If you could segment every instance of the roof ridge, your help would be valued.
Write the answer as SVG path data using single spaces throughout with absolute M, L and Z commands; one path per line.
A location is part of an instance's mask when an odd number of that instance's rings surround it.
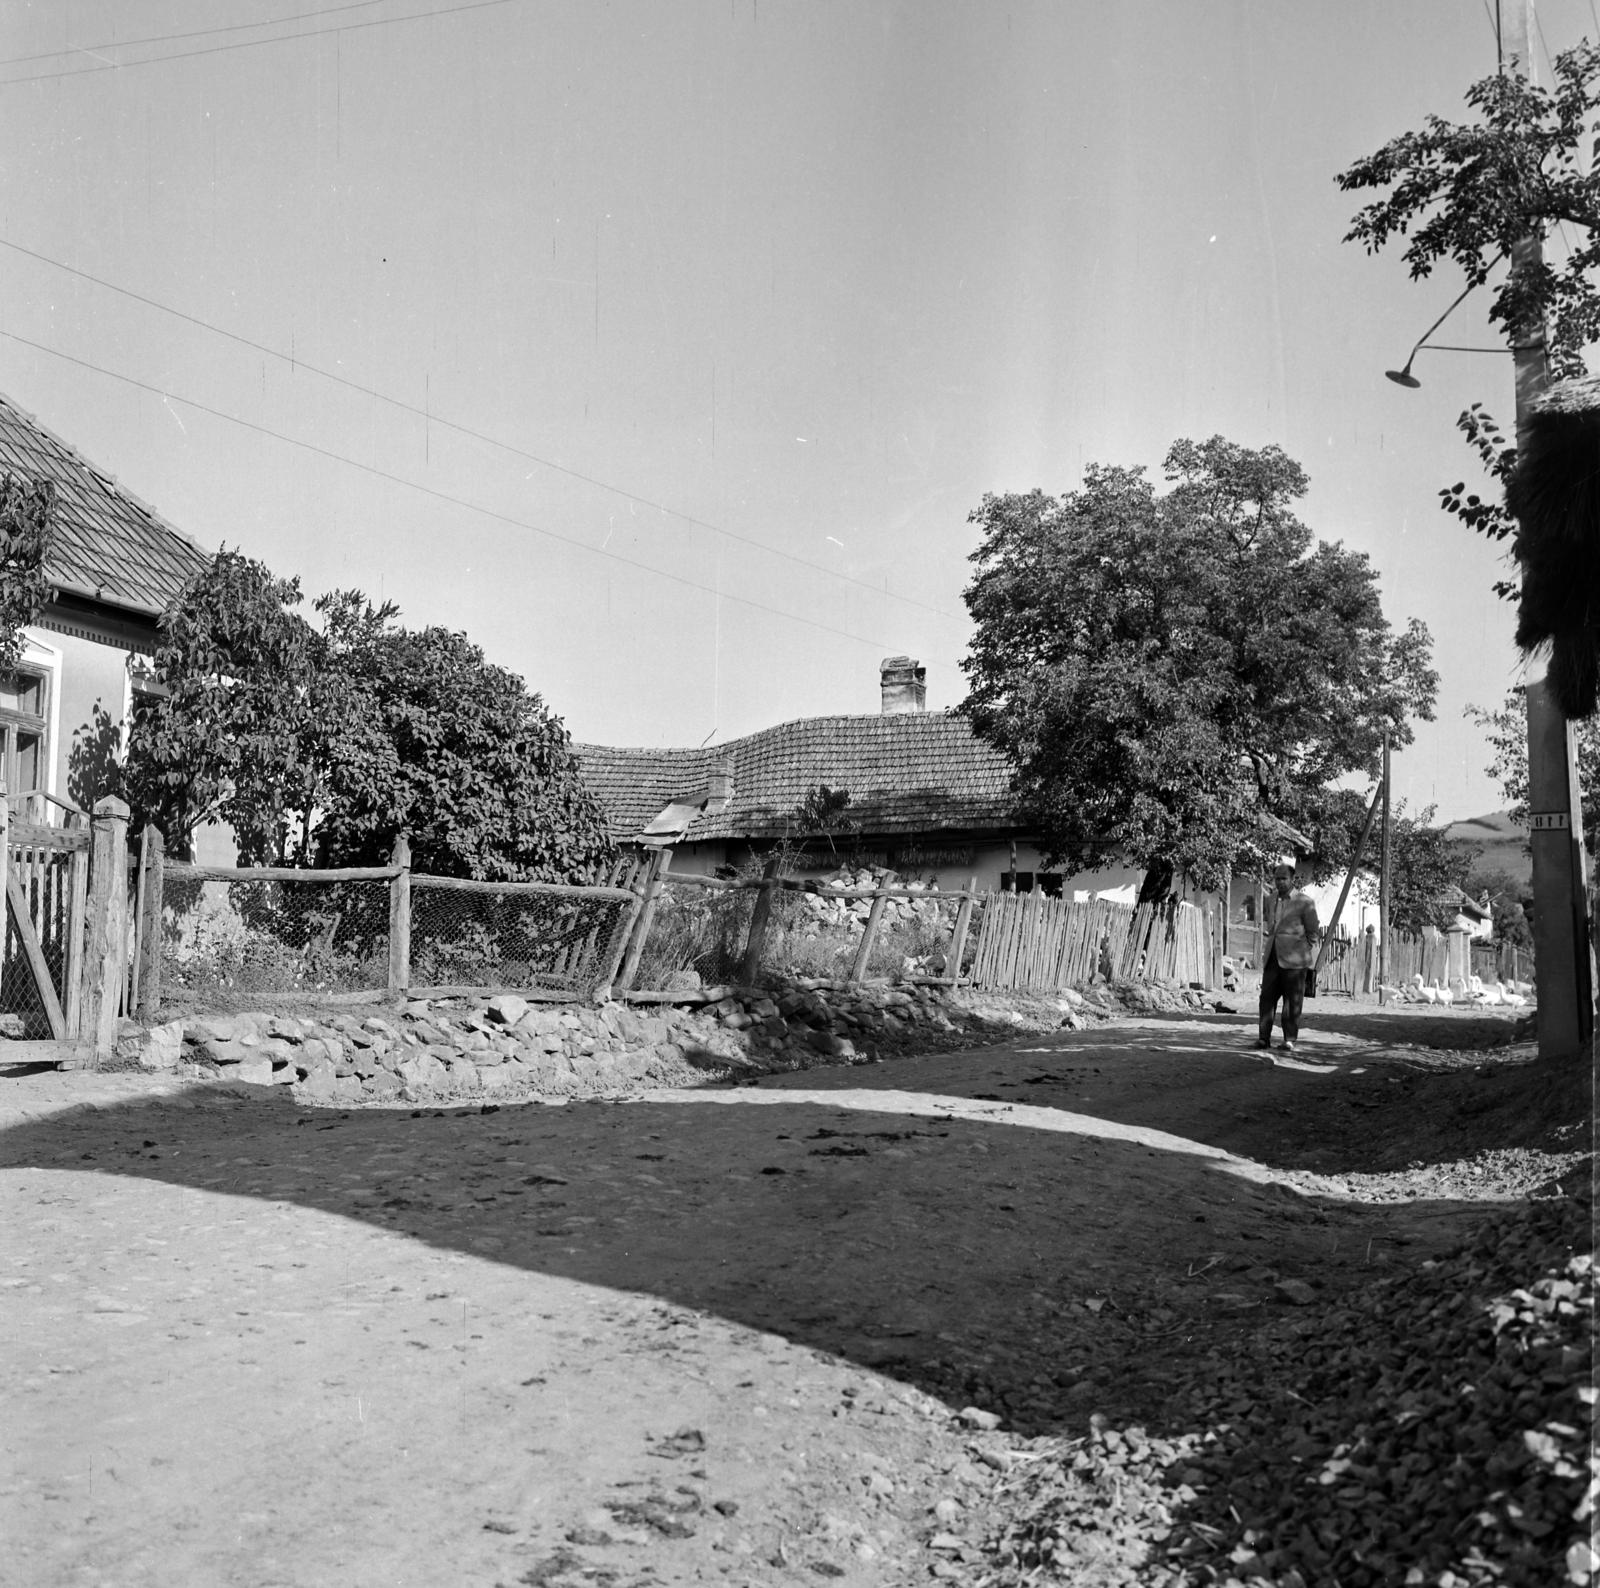
M 691 746 L 632 746 L 604 744 L 597 741 L 573 741 L 572 748 L 576 752 L 586 748 L 614 753 L 662 755 L 709 754 L 731 749 L 762 737 L 803 725 L 848 722 L 867 722 L 888 724 L 922 722 L 937 719 L 967 720 L 958 716 L 954 708 L 941 708 L 936 710 L 893 713 L 872 712 L 860 713 L 833 713 L 790 719 L 711 745 Z

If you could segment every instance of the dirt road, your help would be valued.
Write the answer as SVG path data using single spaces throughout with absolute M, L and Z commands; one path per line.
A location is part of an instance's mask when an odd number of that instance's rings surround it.
M 131 1076 L 39 1074 L 0 1078 L 0 1167 L 9 1348 L 0 1375 L 8 1426 L 0 1475 L 0 1582 L 24 1588 L 315 1588 L 332 1585 L 906 1582 L 957 1569 L 948 1543 L 1020 1434 L 1080 1428 L 1094 1411 L 1160 1426 L 1167 1388 L 1221 1334 L 1246 1330 L 1271 1310 L 1323 1304 L 1383 1266 L 1416 1263 L 1455 1240 L 1487 1197 L 1515 1192 L 1573 1162 L 1581 1135 L 1543 1135 L 1514 1066 L 1395 1047 L 1406 1026 L 1323 1019 L 1291 1063 L 1249 1054 L 1244 1018 L 1146 1020 L 974 1051 L 605 1102 L 446 1111 L 309 1109 L 274 1091 Z M 971 1405 L 1004 1421 L 991 1433 L 955 1415 Z

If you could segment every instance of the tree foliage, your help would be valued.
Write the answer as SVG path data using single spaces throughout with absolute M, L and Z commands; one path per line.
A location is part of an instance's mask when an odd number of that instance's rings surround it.
M 53 594 L 44 566 L 51 541 L 54 510 L 54 490 L 51 481 L 25 482 L 6 472 L 0 479 L 0 670 L 8 671 L 18 664 L 24 648 L 23 627 L 36 621 Z
M 316 602 L 317 625 L 301 617 L 299 582 L 278 579 L 262 565 L 225 549 L 164 616 L 154 675 L 165 694 L 138 702 L 124 783 L 136 816 L 160 824 L 177 851 L 185 852 L 198 825 L 218 819 L 233 828 L 242 862 L 328 866 L 384 863 L 398 835 L 407 834 L 418 871 L 493 880 L 578 880 L 612 853 L 603 815 L 581 780 L 562 722 L 515 675 L 490 663 L 463 635 L 440 628 L 404 630 L 392 605 L 373 606 L 358 591 L 337 592 Z
M 1514 344 L 1543 332 L 1551 373 L 1561 377 L 1584 374 L 1584 351 L 1600 337 L 1600 162 L 1586 156 L 1585 141 L 1600 149 L 1600 47 L 1586 41 L 1554 59 L 1554 88 L 1543 89 L 1514 74 L 1498 73 L 1473 84 L 1465 97 L 1481 120 L 1463 125 L 1428 116 L 1423 131 L 1402 134 L 1337 177 L 1342 190 L 1388 189 L 1387 196 L 1360 209 L 1346 238 L 1375 253 L 1397 237 L 1409 238 L 1403 254 L 1413 279 L 1425 278 L 1445 259 L 1458 265 L 1470 285 L 1483 285 L 1503 258 L 1511 261 L 1506 278 L 1495 291 L 1488 316 Z M 1489 539 L 1504 540 L 1517 528 L 1502 495 L 1516 468 L 1517 454 L 1483 404 L 1473 404 L 1456 422 L 1487 476 L 1487 487 L 1469 490 L 1465 479 L 1439 491 L 1443 509 Z M 1514 246 L 1526 237 L 1542 238 L 1558 222 L 1573 245 L 1559 268 Z M 1516 599 L 1519 583 L 1505 578 L 1493 587 L 1502 598 Z
M 1487 899 L 1491 907 L 1494 940 L 1530 952 L 1534 945 L 1528 908 L 1532 901 L 1531 885 L 1499 867 L 1484 869 L 1474 867 L 1465 890 L 1476 898 Z
M 612 854 L 603 813 L 583 782 L 563 724 L 519 676 L 489 662 L 465 635 L 434 626 L 411 632 L 395 623 L 393 607 L 374 607 L 357 592 L 340 592 L 317 603 L 324 620 L 318 682 L 312 692 L 321 726 L 314 751 L 328 805 L 311 829 L 318 864 L 375 864 L 386 858 L 398 833 L 409 834 L 413 864 L 420 871 L 493 880 L 579 880 Z
M 278 580 L 265 566 L 224 547 L 163 615 L 152 668 L 158 693 L 136 697 L 122 788 L 136 819 L 160 826 L 175 854 L 187 854 L 196 828 L 218 820 L 232 827 L 245 864 L 281 859 L 295 814 L 309 809 L 316 797 L 302 753 L 312 722 L 306 693 L 312 668 L 313 631 L 294 609 L 301 599 L 298 579 Z
M 1341 190 L 1388 189 L 1387 194 L 1359 210 L 1346 237 L 1375 254 L 1395 238 L 1407 238 L 1403 254 L 1413 279 L 1426 278 L 1444 259 L 1455 263 L 1470 285 L 1483 285 L 1503 258 L 1512 262 L 1490 303 L 1489 318 L 1515 343 L 1529 327 L 1543 326 L 1552 371 L 1561 376 L 1584 374 L 1583 350 L 1600 338 L 1600 166 L 1590 167 L 1584 144 L 1595 136 L 1594 117 L 1600 109 L 1600 47 L 1587 40 L 1554 58 L 1554 87 L 1545 89 L 1505 71 L 1473 83 L 1465 96 L 1478 121 L 1457 124 L 1429 114 L 1421 131 L 1403 133 L 1337 176 Z M 1572 249 L 1560 267 L 1515 251 L 1524 237 L 1540 237 L 1557 222 L 1571 229 Z
M 1232 867 L 1281 848 L 1262 828 L 1264 813 L 1295 822 L 1341 775 L 1375 766 L 1385 729 L 1397 746 L 1411 741 L 1410 719 L 1430 718 L 1437 687 L 1427 630 L 1415 621 L 1396 634 L 1382 613 L 1375 574 L 1366 556 L 1315 539 L 1291 510 L 1308 486 L 1301 467 L 1275 446 L 1256 451 L 1216 438 L 1175 443 L 1165 460 L 1166 494 L 1158 494 L 1142 469 L 1091 465 L 1077 493 L 988 495 L 970 517 L 981 535 L 966 601 L 977 628 L 966 663 L 971 692 L 962 707 L 978 733 L 1012 761 L 1015 792 L 1049 847 L 1049 861 L 1092 868 L 1113 848 L 1147 869 L 1144 897 L 1162 898 L 1180 877 L 1215 888 Z
M 1499 785 L 1515 822 L 1526 822 L 1528 815 L 1528 738 L 1525 690 L 1520 685 L 1509 690 L 1502 704 L 1494 710 L 1470 704 L 1464 714 L 1482 729 L 1491 758 L 1486 771 Z M 1593 718 L 1572 723 L 1576 741 L 1578 776 L 1585 846 L 1592 857 L 1600 840 L 1600 719 Z
M 1458 911 L 1444 900 L 1450 887 L 1467 888 L 1479 850 L 1469 842 L 1450 838 L 1443 827 L 1435 825 L 1435 807 L 1429 806 L 1412 816 L 1401 801 L 1390 813 L 1389 921 L 1398 930 L 1417 934 L 1425 926 L 1445 927 Z M 1345 789 L 1329 791 L 1318 800 L 1314 825 L 1316 845 L 1312 858 L 1312 874 L 1319 882 L 1340 875 L 1356 865 L 1376 878 L 1380 862 L 1380 827 L 1377 821 L 1359 858 L 1355 850 L 1371 797 Z M 1377 899 L 1376 881 L 1357 883 L 1368 900 Z

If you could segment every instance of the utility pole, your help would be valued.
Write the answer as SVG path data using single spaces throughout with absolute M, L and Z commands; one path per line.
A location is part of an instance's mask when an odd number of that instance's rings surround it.
M 1572 726 L 1555 705 L 1544 678 L 1527 687 L 1530 838 L 1533 866 L 1538 1048 L 1541 1059 L 1575 1053 L 1588 1041 L 1593 1029 L 1593 1002 L 1588 935 L 1587 894 L 1575 742 Z M 1527 426 L 1533 405 L 1549 383 L 1544 324 L 1540 322 L 1512 327 L 1518 455 L 1525 455 Z M 1504 47 L 1512 70 L 1523 79 L 1532 80 L 1533 0 L 1511 0 L 1505 9 Z M 1529 233 L 1512 246 L 1513 271 L 1539 267 L 1543 256 L 1541 236 Z
M 1387 1001 L 1390 899 L 1391 835 L 1390 811 L 1391 757 L 1389 733 L 1385 730 L 1383 736 L 1382 786 L 1379 898 L 1380 921 L 1379 954 L 1379 1004 Z

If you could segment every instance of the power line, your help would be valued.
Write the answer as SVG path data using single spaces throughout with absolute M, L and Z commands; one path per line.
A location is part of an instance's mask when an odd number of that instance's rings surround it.
M 368 398 L 384 402 L 408 414 L 645 507 L 839 581 L 950 620 L 954 614 L 910 596 L 896 594 L 864 580 L 661 503 L 526 450 L 324 368 L 285 353 L 0 236 L 0 245 L 279 361 L 298 371 L 306 371 Z
M 132 39 L 109 40 L 90 45 L 70 45 L 63 49 L 18 57 L 0 58 L 0 66 L 23 64 L 65 56 L 94 53 L 103 50 L 133 48 L 146 45 L 283 25 L 313 17 L 322 18 L 336 13 L 358 9 L 369 9 L 383 0 L 350 0 L 350 3 L 328 6 L 287 16 Z
M 888 648 L 889 642 L 852 633 L 747 597 L 706 585 L 688 577 L 588 543 L 555 530 L 477 504 L 308 442 L 69 354 L 0 327 L 0 336 L 154 395 L 296 447 L 447 504 L 467 510 L 701 592 L 864 645 Z M 959 671 L 959 664 L 935 657 L 932 664 Z
M 272 38 L 216 45 L 194 50 L 172 52 L 135 61 L 119 62 L 32 74 L 0 80 L 1 87 L 110 71 L 118 71 L 312 37 L 328 36 L 520 3 L 522 0 L 466 0 L 466 2 L 429 11 L 359 22 L 342 23 L 332 28 L 316 28 L 278 35 Z

